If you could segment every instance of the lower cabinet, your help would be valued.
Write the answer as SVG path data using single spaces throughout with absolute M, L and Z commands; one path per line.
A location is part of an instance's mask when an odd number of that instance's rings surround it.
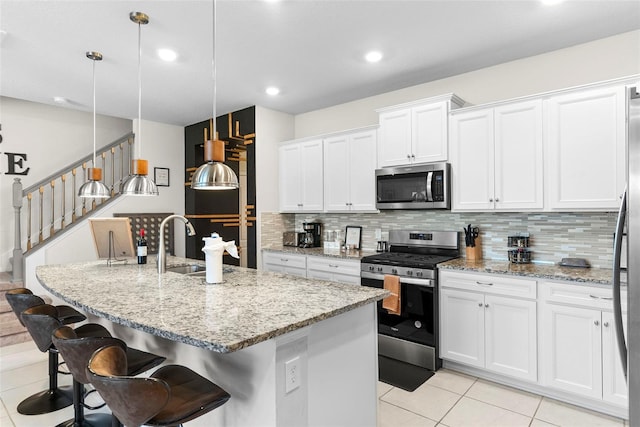
M 331 257 L 296 254 L 292 254 L 284 252 L 263 251 L 263 269 L 267 271 L 289 274 L 306 278 L 323 280 L 356 285 L 360 285 L 360 259 L 342 259 Z
M 442 271 L 440 275 L 440 352 L 441 358 L 462 363 L 524 380 L 537 381 L 537 341 L 535 280 Z M 514 298 L 515 294 L 528 299 Z
M 360 285 L 360 260 L 345 260 L 328 257 L 312 256 L 307 256 L 307 278 L 317 279 L 337 282 L 349 284 Z
M 541 349 L 542 383 L 547 386 L 623 406 L 628 404 L 626 384 L 617 347 L 617 341 L 615 333 L 610 289 L 548 282 L 540 284 L 544 301 L 541 327 Z
M 267 271 L 282 273 L 293 275 L 306 278 L 307 277 L 306 268 L 306 255 L 291 254 L 282 252 L 265 252 L 263 254 L 263 269 Z

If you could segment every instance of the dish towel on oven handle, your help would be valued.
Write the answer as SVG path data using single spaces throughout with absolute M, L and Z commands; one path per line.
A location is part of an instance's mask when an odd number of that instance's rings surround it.
M 383 299 L 382 306 L 385 309 L 389 312 L 389 314 L 401 315 L 401 294 L 400 277 L 393 275 L 384 275 L 384 280 L 383 285 L 384 289 L 390 291 L 391 295 Z

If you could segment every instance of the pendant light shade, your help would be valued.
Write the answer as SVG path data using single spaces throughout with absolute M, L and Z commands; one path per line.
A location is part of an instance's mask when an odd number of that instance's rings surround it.
M 136 136 L 136 158 L 132 160 L 131 169 L 132 175 L 122 184 L 121 191 L 122 195 L 145 196 L 157 196 L 159 193 L 156 184 L 147 176 L 148 172 L 148 161 L 139 158 L 142 150 L 141 119 L 142 86 L 141 71 L 141 26 L 146 25 L 149 21 L 149 16 L 141 12 L 130 12 L 130 20 L 138 25 L 138 124 L 138 130 Z
M 213 42 L 212 46 L 213 68 L 213 79 L 212 118 L 210 122 L 210 139 L 207 138 L 207 129 L 205 129 L 204 157 L 205 163 L 198 168 L 193 174 L 191 182 L 191 188 L 197 190 L 231 190 L 239 188 L 238 178 L 235 173 L 228 165 L 224 164 L 225 157 L 224 152 L 224 142 L 217 139 L 216 124 L 216 27 L 216 0 L 213 0 Z
M 78 196 L 82 198 L 110 198 L 110 193 L 105 184 L 101 182 L 102 176 L 102 168 L 95 168 L 96 162 L 96 114 L 95 75 L 95 63 L 102 60 L 102 54 L 98 52 L 86 52 L 86 57 L 92 60 L 93 76 L 93 166 L 95 167 L 87 169 L 88 181 L 83 184 L 79 189 Z

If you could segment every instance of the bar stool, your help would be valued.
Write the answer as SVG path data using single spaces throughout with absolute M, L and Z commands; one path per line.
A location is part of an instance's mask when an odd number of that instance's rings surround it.
M 226 403 L 231 397 L 225 390 L 186 367 L 178 365 L 167 365 L 160 368 L 147 378 L 126 376 L 127 368 L 126 352 L 119 346 L 108 346 L 97 350 L 90 359 L 87 370 L 87 375 L 91 383 L 98 391 L 117 418 L 127 427 L 137 427 L 143 424 L 154 426 L 175 426 L 196 418 Z
M 5 295 L 7 300 L 13 311 L 18 318 L 21 324 L 24 326 L 21 316 L 21 313 L 28 308 L 47 303 L 42 298 L 32 293 L 32 291 L 26 288 L 16 288 L 7 291 Z M 78 323 L 86 320 L 86 316 L 69 306 L 65 305 L 56 305 L 57 317 L 65 324 Z
M 104 328 L 105 335 L 97 336 L 79 337 L 74 329 L 67 326 L 62 326 L 53 331 L 52 342 L 65 360 L 73 378 L 73 392 L 74 418 L 61 423 L 56 427 L 105 426 L 112 426 L 112 416 L 105 414 L 90 414 L 85 417 L 84 410 L 85 385 L 89 383 L 87 375 L 87 367 L 92 354 L 98 349 L 105 346 L 117 346 L 125 350 L 128 368 L 127 375 L 135 376 L 156 366 L 163 362 L 167 358 L 150 353 L 130 348 L 122 340 L 110 336 L 109 332 Z
M 58 387 L 57 371 L 58 363 L 58 352 L 52 342 L 52 334 L 54 330 L 63 325 L 62 321 L 58 317 L 58 309 L 54 306 L 47 304 L 43 304 L 25 309 L 21 315 L 21 319 L 39 350 L 49 354 L 49 388 L 27 398 L 20 403 L 17 409 L 20 414 L 27 415 L 36 415 L 48 413 L 70 406 L 73 402 L 72 391 L 67 387 L 62 388 Z M 103 333 L 102 328 L 97 328 L 93 325 L 84 325 L 77 328 L 77 335 L 82 336 L 98 336 Z

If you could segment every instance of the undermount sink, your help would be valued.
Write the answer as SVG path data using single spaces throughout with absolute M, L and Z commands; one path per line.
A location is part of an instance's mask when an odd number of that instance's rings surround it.
M 185 265 L 166 267 L 166 272 L 172 272 L 181 274 L 185 274 L 206 273 L 206 267 L 201 265 L 192 264 L 190 265 Z

